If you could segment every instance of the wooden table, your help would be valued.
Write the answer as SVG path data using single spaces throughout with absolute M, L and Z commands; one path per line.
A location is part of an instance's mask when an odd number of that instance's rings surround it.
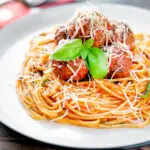
M 65 148 L 57 147 L 53 145 L 49 145 L 47 144 L 41 143 L 32 139 L 26 137 L 8 128 L 4 125 L 0 123 L 0 150 L 44 150 L 63 150 L 67 148 Z M 143 7 L 147 9 L 150 9 L 150 0 L 100 0 L 103 2 L 112 2 L 112 1 L 117 3 L 121 3 L 133 5 Z M 138 147 L 133 149 L 129 148 L 125 148 L 123 149 L 138 150 L 150 150 L 150 143 L 146 143 L 146 146 L 144 145 L 140 147 L 138 145 Z M 76 0 L 79 1 L 81 0 Z

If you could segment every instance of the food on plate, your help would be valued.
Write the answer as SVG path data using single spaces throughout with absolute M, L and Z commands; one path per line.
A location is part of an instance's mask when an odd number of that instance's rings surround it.
M 119 42 L 118 41 L 125 44 L 132 50 L 134 45 L 134 36 L 132 31 L 128 25 L 123 22 L 117 21 L 111 21 L 111 30 L 112 32 L 110 40 L 111 43 L 115 42 Z
M 60 25 L 50 29 L 47 33 L 42 33 L 38 36 L 32 39 L 30 43 L 30 48 L 25 57 L 25 60 L 17 82 L 16 89 L 19 98 L 27 109 L 29 113 L 34 119 L 41 120 L 49 120 L 61 123 L 70 124 L 87 127 L 96 128 L 118 128 L 127 127 L 131 128 L 144 127 L 150 123 L 150 35 L 141 33 L 135 34 L 129 26 L 125 22 L 111 20 L 95 9 L 81 9 L 75 13 L 75 14 L 66 24 Z
M 74 81 L 79 81 L 83 79 L 85 79 L 85 77 L 86 77 L 88 73 L 88 69 L 85 62 L 82 58 L 77 58 L 77 59 L 66 62 L 67 61 L 59 61 L 53 60 L 52 63 L 53 71 L 51 71 L 55 74 L 54 75 L 58 77 L 59 75 L 59 79 L 67 81 L 66 80 L 72 79 L 70 80 Z M 75 75 L 74 73 L 75 71 Z
M 110 56 L 109 54 L 110 63 L 108 75 L 107 77 L 113 78 L 117 78 L 128 77 L 129 75 L 129 70 L 131 69 L 132 65 L 132 57 L 131 53 L 129 49 L 121 45 L 119 45 L 115 43 L 110 46 L 111 54 Z

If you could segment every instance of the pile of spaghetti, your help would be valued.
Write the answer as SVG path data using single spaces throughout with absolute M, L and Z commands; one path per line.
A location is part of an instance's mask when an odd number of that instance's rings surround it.
M 129 74 L 121 76 L 114 75 L 120 68 L 112 73 L 108 73 L 104 78 L 95 78 L 88 72 L 83 79 L 73 78 L 75 72 L 71 70 L 73 75 L 67 78 L 57 75 L 64 72 L 54 71 L 56 63 L 51 57 L 56 47 L 60 46 L 60 38 L 58 42 L 58 38 L 65 33 L 61 30 L 61 34 L 56 35 L 56 29 L 53 28 L 50 32 L 40 34 L 39 36 L 34 38 L 30 43 L 30 48 L 26 55 L 22 70 L 17 81 L 17 85 L 16 87 L 19 98 L 27 109 L 30 114 L 34 119 L 41 120 L 52 120 L 60 123 L 71 124 L 95 128 L 106 128 L 129 127 L 134 128 L 147 126 L 150 122 L 150 35 L 142 34 L 134 34 L 134 46 L 130 49 L 132 49 L 129 54 L 131 58 L 132 62 L 131 68 L 127 70 Z M 105 51 L 106 47 L 110 47 L 110 42 L 96 43 L 96 32 L 90 31 L 89 36 L 94 39 L 94 46 L 99 47 Z M 78 30 L 76 33 L 72 33 L 68 32 L 65 38 L 72 39 L 83 38 L 83 35 L 77 33 L 80 29 L 75 28 L 71 31 Z M 71 25 L 70 31 L 73 26 L 74 21 L 79 15 L 81 12 L 77 16 L 73 18 L 71 23 L 67 24 L 67 30 Z M 60 64 L 59 60 L 57 68 L 61 70 L 61 65 L 67 63 L 67 62 Z M 101 33 L 105 35 L 107 31 L 100 28 Z M 88 25 L 88 19 L 83 15 L 84 20 Z M 95 30 L 93 25 L 92 27 L 90 23 L 90 29 Z M 84 30 L 87 27 L 82 26 Z M 88 40 L 88 36 L 84 35 Z M 117 43 L 121 45 L 121 41 Z M 111 43 L 116 43 L 115 40 Z M 84 22 L 80 22 L 80 25 Z M 102 24 L 98 25 L 102 27 Z M 58 33 L 58 27 L 57 32 Z

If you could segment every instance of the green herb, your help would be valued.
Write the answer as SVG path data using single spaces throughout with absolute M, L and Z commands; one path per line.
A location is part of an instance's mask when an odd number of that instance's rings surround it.
M 142 95 L 142 98 L 148 98 L 150 95 L 150 83 L 148 83 L 145 93 Z
M 52 54 L 51 58 L 60 61 L 67 61 L 76 59 L 76 58 L 81 56 L 86 62 L 88 68 L 90 73 L 91 74 L 93 78 L 104 78 L 107 74 L 108 70 L 107 63 L 107 59 L 104 53 L 101 49 L 94 47 L 92 47 L 94 42 L 94 40 L 93 39 L 89 39 L 84 42 L 84 44 L 83 44 L 81 39 L 74 39 L 67 43 L 62 45 L 61 47 L 56 49 L 56 51 Z
M 94 40 L 93 39 L 89 39 L 87 40 L 86 40 L 84 44 L 85 46 L 85 47 L 89 48 L 93 46 Z
M 89 48 L 83 47 L 81 48 L 80 49 L 80 56 L 85 60 L 87 57 L 89 53 Z
M 90 74 L 91 74 L 93 78 L 103 78 L 107 75 L 108 69 L 107 64 L 107 60 L 104 53 L 101 49 L 97 48 L 91 48 L 87 58 L 87 62 Z
M 41 86 L 45 86 L 46 82 L 50 80 L 47 78 L 46 78 L 42 80 L 40 84 Z
M 81 39 L 75 39 L 71 41 L 66 43 L 67 44 L 64 44 L 60 47 L 56 49 L 55 53 L 53 53 L 53 54 L 51 58 L 52 58 L 59 61 L 66 61 L 73 60 L 80 56 L 80 48 L 83 46 L 82 41 Z

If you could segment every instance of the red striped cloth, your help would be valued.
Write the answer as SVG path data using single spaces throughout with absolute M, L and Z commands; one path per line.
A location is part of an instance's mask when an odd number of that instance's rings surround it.
M 28 14 L 33 12 L 35 8 L 30 8 L 26 5 L 21 2 L 10 2 L 1 6 L 0 7 L 0 28 L 2 28 L 8 24 Z M 45 9 L 51 7 L 64 4 L 76 1 L 74 0 L 57 0 L 55 1 L 46 3 L 37 7 L 36 6 L 36 10 L 38 8 L 40 12 L 41 9 Z

